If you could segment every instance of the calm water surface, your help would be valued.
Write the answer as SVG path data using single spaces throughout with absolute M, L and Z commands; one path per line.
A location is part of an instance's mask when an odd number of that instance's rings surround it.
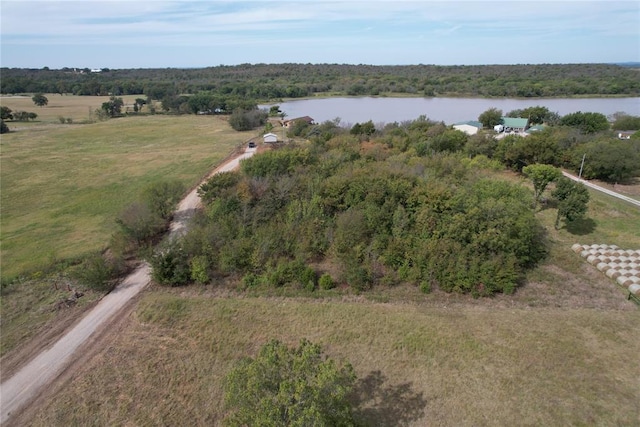
M 556 98 L 512 99 L 456 98 L 404 98 L 382 97 L 359 97 L 355 98 L 330 98 L 299 100 L 277 103 L 286 114 L 286 118 L 293 118 L 303 116 L 310 116 L 318 123 L 339 118 L 342 124 L 351 124 L 372 120 L 375 124 L 398 122 L 417 119 L 421 114 L 435 121 L 443 121 L 448 124 L 469 120 L 476 120 L 481 113 L 490 108 L 494 107 L 506 113 L 515 109 L 521 109 L 533 106 L 545 106 L 551 111 L 564 115 L 578 111 L 587 112 L 598 112 L 608 116 L 616 112 L 623 112 L 640 117 L 640 98 L 601 98 L 567 99 Z

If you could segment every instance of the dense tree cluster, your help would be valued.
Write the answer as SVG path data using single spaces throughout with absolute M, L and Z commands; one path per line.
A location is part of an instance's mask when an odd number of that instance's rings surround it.
M 0 93 L 52 93 L 84 95 L 145 95 L 156 100 L 183 94 L 195 94 L 202 91 L 235 98 L 260 100 L 304 97 L 319 93 L 329 92 L 346 95 L 378 95 L 388 93 L 402 93 L 428 96 L 461 95 L 492 97 L 536 97 L 609 94 L 640 95 L 640 84 L 636 70 L 615 65 L 595 64 L 488 65 L 461 66 L 410 65 L 404 66 L 386 66 L 331 64 L 243 64 L 235 66 L 222 66 L 194 69 L 141 69 L 103 70 L 98 74 L 86 69 L 64 68 L 60 70 L 2 68 L 2 80 L 0 84 Z
M 584 175 L 618 182 L 640 173 L 640 139 L 618 140 L 611 130 L 592 131 L 573 125 L 573 117 L 602 120 L 594 113 L 574 113 L 568 125 L 549 126 L 526 137 L 510 134 L 497 140 L 492 130 L 471 136 L 423 116 L 413 121 L 386 124 L 382 129 L 368 122 L 344 128 L 338 119 L 304 127 L 303 135 L 311 142 L 279 148 L 241 162 L 241 171 L 216 175 L 198 189 L 206 207 L 182 242 L 161 250 L 168 284 L 177 285 L 194 280 L 204 284 L 225 276 L 241 277 L 244 287 L 289 285 L 311 290 L 345 284 L 360 292 L 375 286 L 411 283 L 427 292 L 434 287 L 447 291 L 486 295 L 513 292 L 524 271 L 545 257 L 544 233 L 533 214 L 546 186 L 555 181 L 558 218 L 570 222 L 583 217 L 589 197 L 585 189 L 561 179 L 558 166 L 578 170 L 585 156 Z M 533 194 L 523 186 L 485 177 L 488 169 L 499 169 L 506 166 L 525 174 L 533 183 Z M 310 266 L 325 262 L 335 267 L 331 275 Z M 547 117 L 549 112 L 532 108 L 529 113 Z
M 172 265 L 186 283 L 185 268 L 191 268 L 192 280 L 207 282 L 217 277 L 231 275 L 243 277 L 244 286 L 298 286 L 311 291 L 318 287 L 318 273 L 310 265 L 315 261 L 325 259 L 337 266 L 340 273 L 334 277 L 324 276 L 323 287 L 332 287 L 335 282 L 347 284 L 356 290 L 363 291 L 377 284 L 391 285 L 409 281 L 427 292 L 434 286 L 444 290 L 485 295 L 514 290 L 522 273 L 545 255 L 545 244 L 540 226 L 534 217 L 529 191 L 519 185 L 483 178 L 475 163 L 464 159 L 465 135 L 423 118 L 415 122 L 390 126 L 364 147 L 358 136 L 337 128 L 329 139 L 320 131 L 311 145 L 284 147 L 243 161 L 241 171 L 216 175 L 199 189 L 207 207 L 178 247 L 163 248 L 161 252 L 163 273 L 171 285 L 176 273 L 165 268 Z

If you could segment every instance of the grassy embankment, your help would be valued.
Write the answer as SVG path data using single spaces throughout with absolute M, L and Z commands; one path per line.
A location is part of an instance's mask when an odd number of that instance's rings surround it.
M 640 209 L 593 192 L 589 218 L 576 229 L 553 230 L 555 209 L 540 210 L 539 216 L 549 232 L 550 258 L 529 274 L 526 284 L 513 295 L 476 300 L 468 296 L 446 294 L 436 291 L 426 296 L 412 287 L 375 290 L 362 296 L 346 296 L 335 290 L 313 298 L 246 296 L 202 286 L 173 289 L 153 288 L 146 292 L 133 315 L 110 342 L 109 348 L 83 367 L 65 389 L 38 411 L 33 425 L 70 424 L 219 425 L 223 416 L 221 380 L 237 359 L 255 352 L 267 339 L 278 338 L 292 345 L 304 337 L 321 344 L 331 357 L 352 362 L 360 378 L 355 399 L 362 419 L 374 425 L 556 425 L 629 425 L 639 422 L 640 392 L 637 381 L 640 374 L 638 330 L 640 314 L 635 305 L 625 300 L 625 291 L 569 250 L 572 243 L 613 243 L 623 247 L 640 247 Z
M 40 273 L 56 261 L 78 258 L 88 253 L 105 248 L 116 226 L 115 219 L 123 207 L 136 200 L 144 187 L 158 179 L 178 179 L 191 188 L 239 144 L 254 134 L 234 132 L 221 118 L 209 116 L 144 116 L 123 118 L 83 125 L 54 125 L 57 114 L 51 113 L 48 122 L 44 114 L 38 114 L 44 121 L 29 124 L 18 131 L 2 135 L 0 165 L 2 173 L 1 212 L 2 241 L 1 270 L 4 284 L 0 306 L 2 310 L 2 332 L 0 340 L 1 355 L 61 315 L 50 310 L 55 302 L 68 296 L 63 280 L 53 279 Z M 102 99 L 97 97 L 78 97 L 49 95 L 49 106 L 40 110 L 46 111 L 55 108 L 56 102 L 65 100 L 65 114 L 77 117 L 87 116 L 87 103 L 101 104 Z M 99 296 L 88 291 L 78 304 L 85 305 Z M 17 98 L 3 98 L 1 103 L 15 110 L 22 109 L 11 103 Z M 6 284 L 21 275 L 21 283 Z M 60 289 L 55 289 L 52 282 L 60 282 Z

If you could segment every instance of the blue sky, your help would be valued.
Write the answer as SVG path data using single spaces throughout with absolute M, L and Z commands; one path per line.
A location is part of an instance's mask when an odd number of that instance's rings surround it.
M 4 67 L 57 68 L 67 67 L 112 68 L 193 67 L 258 63 L 434 64 L 443 65 L 623 62 L 640 60 L 640 2 L 636 1 L 446 1 L 347 0 L 343 1 L 144 1 L 64 1 L 0 0 L 1 38 L 0 65 Z

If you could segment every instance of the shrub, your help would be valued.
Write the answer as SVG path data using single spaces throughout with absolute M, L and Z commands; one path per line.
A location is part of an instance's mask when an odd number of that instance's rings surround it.
M 171 216 L 184 191 L 184 187 L 180 181 L 173 180 L 171 181 L 161 181 L 151 184 L 144 189 L 142 198 L 153 214 L 167 221 Z
M 195 281 L 200 284 L 205 284 L 210 281 L 209 270 L 210 266 L 207 257 L 200 255 L 192 258 L 190 262 L 190 270 L 191 278 Z
M 355 425 L 351 405 L 348 398 L 354 386 L 356 378 L 353 368 L 348 363 L 340 367 L 332 360 L 325 356 L 319 346 L 303 339 L 298 348 L 289 348 L 277 340 L 273 340 L 264 345 L 255 359 L 247 358 L 240 360 L 224 379 L 225 396 L 224 403 L 228 413 L 224 424 L 234 426 L 272 425 L 295 426 L 342 426 Z
M 145 204 L 137 202 L 130 205 L 117 217 L 116 222 L 120 227 L 121 232 L 126 236 L 133 240 L 139 245 L 149 240 L 158 234 L 166 228 L 166 222 L 159 216 L 152 212 L 150 208 Z
M 84 285 L 92 289 L 103 292 L 109 291 L 114 287 L 115 283 L 113 280 L 118 274 L 122 272 L 122 260 L 118 259 L 110 260 L 107 259 L 99 253 L 88 256 L 72 273 L 74 278 Z
M 320 288 L 324 290 L 334 289 L 336 285 L 331 275 L 327 273 L 325 273 L 320 276 L 318 283 Z
M 187 255 L 180 245 L 176 243 L 169 243 L 155 252 L 148 260 L 152 267 L 152 278 L 159 284 L 169 286 L 180 286 L 188 283 L 191 276 L 191 271 Z

